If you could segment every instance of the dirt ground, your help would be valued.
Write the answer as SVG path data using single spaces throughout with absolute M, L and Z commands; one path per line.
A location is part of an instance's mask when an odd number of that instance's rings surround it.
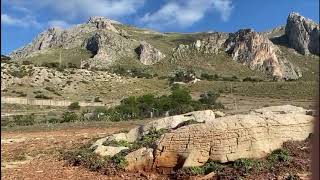
M 97 123 L 77 124 L 63 124 L 49 128 L 44 126 L 19 128 L 13 129 L 2 129 L 1 134 L 1 166 L 2 170 L 1 177 L 4 179 L 88 179 L 167 179 L 167 177 L 163 177 L 151 173 L 147 174 L 142 173 L 134 174 L 124 174 L 117 177 L 109 177 L 100 173 L 92 172 L 81 167 L 73 167 L 69 166 L 63 161 L 59 159 L 59 150 L 64 149 L 69 149 L 84 144 L 112 133 L 130 129 L 149 120 L 143 121 L 135 121 L 112 123 L 105 123 L 101 122 Z M 291 104 L 309 108 L 313 106 L 313 100 L 298 100 L 292 101 L 267 98 L 254 98 L 244 97 L 222 96 L 220 99 L 227 108 L 224 112 L 230 114 L 242 112 L 252 109 L 269 105 Z M 236 100 L 237 108 L 235 108 L 234 98 Z M 309 175 L 305 178 L 309 179 Z
M 142 123 L 140 120 L 139 122 L 113 123 L 107 127 L 86 127 L 78 127 L 76 126 L 64 127 L 57 130 L 49 130 L 41 131 L 40 129 L 34 130 L 29 130 L 1 131 L 1 166 L 2 170 L 1 177 L 4 179 L 82 179 L 124 179 L 128 178 L 128 174 L 126 177 L 111 177 L 101 174 L 92 172 L 80 167 L 73 167 L 67 166 L 64 162 L 59 159 L 58 150 L 71 148 L 80 144 L 84 144 L 99 137 L 104 137 L 109 134 L 123 130 L 132 128 L 138 124 Z M 134 174 L 131 176 L 138 176 Z

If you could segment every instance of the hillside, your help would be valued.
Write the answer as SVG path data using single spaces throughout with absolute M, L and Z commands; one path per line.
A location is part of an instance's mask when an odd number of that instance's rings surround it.
M 296 13 L 290 13 L 284 25 L 264 32 L 257 32 L 252 29 L 240 29 L 234 33 L 216 32 L 186 33 L 162 32 L 130 26 L 104 17 L 93 16 L 86 22 L 66 29 L 58 28 L 51 28 L 41 33 L 31 42 L 25 46 L 1 57 L 1 128 L 4 136 L 1 140 L 2 166 L 4 170 L 3 177 L 32 179 L 120 179 L 301 179 L 311 177 L 311 145 L 314 137 L 313 130 L 313 121 L 316 115 L 315 109 L 319 87 L 319 37 L 320 29 L 318 24 Z

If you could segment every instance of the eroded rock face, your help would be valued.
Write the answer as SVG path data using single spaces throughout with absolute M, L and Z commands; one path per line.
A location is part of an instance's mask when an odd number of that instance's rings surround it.
M 281 52 L 267 37 L 259 34 L 250 29 L 243 29 L 233 34 L 232 33 L 226 42 L 225 41 L 226 52 L 230 54 L 234 60 L 240 63 L 249 67 L 254 70 L 258 70 L 270 75 L 278 79 L 298 79 L 301 75 L 297 69 L 289 62 L 285 59 L 278 56 Z
M 227 38 L 228 38 L 228 34 L 227 33 L 223 33 L 215 32 L 213 33 L 211 33 L 208 37 L 201 40 L 197 40 L 191 44 L 189 45 L 180 44 L 177 48 L 174 49 L 173 58 L 183 58 L 188 56 L 190 52 L 191 53 L 194 53 L 195 50 L 198 53 L 213 54 L 217 54 L 222 50 L 223 52 L 223 45 Z
M 198 166 L 202 165 L 209 159 L 214 161 L 225 162 L 233 161 L 240 158 L 260 158 L 265 156 L 272 151 L 279 148 L 285 141 L 294 140 L 305 140 L 313 130 L 313 117 L 306 114 L 306 110 L 299 109 L 295 110 L 291 106 L 290 110 L 286 110 L 286 107 L 278 107 L 276 108 L 262 109 L 251 112 L 251 114 L 226 116 L 209 121 L 204 124 L 195 124 L 183 127 L 165 134 L 160 139 L 155 154 L 154 167 L 164 167 L 168 168 Z
M 158 62 L 165 57 L 165 55 L 148 43 L 144 41 L 142 41 L 139 48 L 139 58 L 141 63 L 145 65 L 150 65 L 154 64 Z
M 85 48 L 89 47 L 88 50 L 92 51 L 94 56 L 98 53 L 97 59 L 102 59 L 106 62 L 114 60 L 116 58 L 121 58 L 125 56 L 131 57 L 130 56 L 134 55 L 134 49 L 140 45 L 136 42 L 132 47 L 133 41 L 126 38 L 124 38 L 130 36 L 123 30 L 119 31 L 112 25 L 120 23 L 103 17 L 91 17 L 88 22 L 89 23 L 76 25 L 67 29 L 51 28 L 45 31 L 40 34 L 29 44 L 9 54 L 10 58 L 16 59 L 30 57 L 50 51 L 50 48 L 61 48 L 65 49 L 76 48 Z M 119 54 L 123 56 L 114 57 Z M 101 48 L 107 47 L 103 51 Z M 125 53 L 130 50 L 126 55 Z M 97 62 L 92 64 L 98 64 Z M 95 51 L 91 50 L 94 49 Z
M 135 54 L 134 49 L 138 46 L 137 42 L 133 40 L 127 39 L 118 34 L 106 32 L 98 32 L 83 42 L 82 47 L 87 49 L 91 51 L 95 57 L 81 61 L 81 68 L 91 68 L 102 69 L 107 67 L 111 64 L 116 60 L 123 58 L 130 57 L 134 57 Z
M 319 41 L 320 28 L 318 24 L 309 19 L 306 18 L 302 16 L 297 13 L 292 13 L 288 16 L 285 31 L 285 35 L 286 35 L 289 47 L 293 48 L 297 51 L 302 54 L 308 54 L 310 53 L 319 55 L 320 50 Z

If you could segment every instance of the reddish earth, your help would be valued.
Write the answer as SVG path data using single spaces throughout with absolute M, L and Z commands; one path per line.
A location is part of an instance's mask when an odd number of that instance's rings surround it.
M 115 177 L 110 177 L 101 173 L 91 172 L 88 170 L 81 167 L 73 167 L 69 166 L 63 161 L 59 159 L 59 149 L 67 149 L 87 143 L 93 139 L 106 136 L 108 134 L 114 133 L 118 131 L 132 128 L 142 122 L 133 122 L 129 123 L 112 123 L 111 127 L 73 127 L 63 128 L 59 130 L 40 131 L 40 129 L 24 131 L 1 131 L 1 162 L 2 170 L 1 177 L 4 179 L 61 179 L 149 179 L 155 176 L 151 174 L 126 174 Z

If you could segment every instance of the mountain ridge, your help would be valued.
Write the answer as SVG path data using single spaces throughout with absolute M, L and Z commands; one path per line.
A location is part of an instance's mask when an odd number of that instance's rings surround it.
M 179 61 L 175 54 L 185 46 L 190 50 L 200 48 L 198 42 L 206 42 L 205 48 L 215 48 L 214 53 L 209 50 L 211 55 L 215 55 L 220 52 L 224 51 L 228 53 L 233 60 L 251 68 L 249 69 L 260 71 L 276 79 L 285 79 L 283 80 L 297 79 L 301 77 L 301 72 L 298 67 L 294 67 L 291 63 L 280 56 L 281 52 L 277 47 L 277 41 L 271 41 L 269 40 L 282 37 L 285 45 L 296 50 L 298 53 L 319 55 L 319 44 L 316 40 L 319 35 L 319 25 L 306 18 L 303 17 L 297 13 L 289 13 L 286 27 L 282 26 L 266 32 L 257 32 L 244 30 L 240 30 L 234 33 L 212 32 L 214 33 L 162 33 L 151 30 L 141 29 L 102 17 L 92 17 L 84 24 L 77 25 L 67 29 L 51 28 L 41 33 L 29 44 L 9 54 L 12 59 L 20 59 L 33 57 L 41 54 L 45 54 L 53 48 L 58 48 L 67 49 L 78 48 L 86 50 L 91 53 L 91 58 L 82 59 L 80 63 L 80 68 L 89 68 L 104 69 L 109 67 L 123 59 L 136 59 L 142 64 L 148 66 L 159 63 L 165 59 L 170 59 L 166 62 Z M 232 53 L 228 47 L 235 44 L 243 44 L 238 46 L 246 46 L 243 50 Z M 247 32 L 235 40 L 237 41 L 232 41 L 232 37 L 242 32 Z M 224 34 L 225 38 L 222 40 L 218 40 L 216 34 Z M 300 24 L 307 24 L 308 29 L 300 29 L 306 25 Z M 141 47 L 148 47 L 142 51 Z M 187 55 L 183 58 L 189 58 Z M 220 41 L 219 45 L 215 44 Z M 255 44 L 253 48 L 252 43 Z M 197 55 L 202 56 L 202 54 Z

